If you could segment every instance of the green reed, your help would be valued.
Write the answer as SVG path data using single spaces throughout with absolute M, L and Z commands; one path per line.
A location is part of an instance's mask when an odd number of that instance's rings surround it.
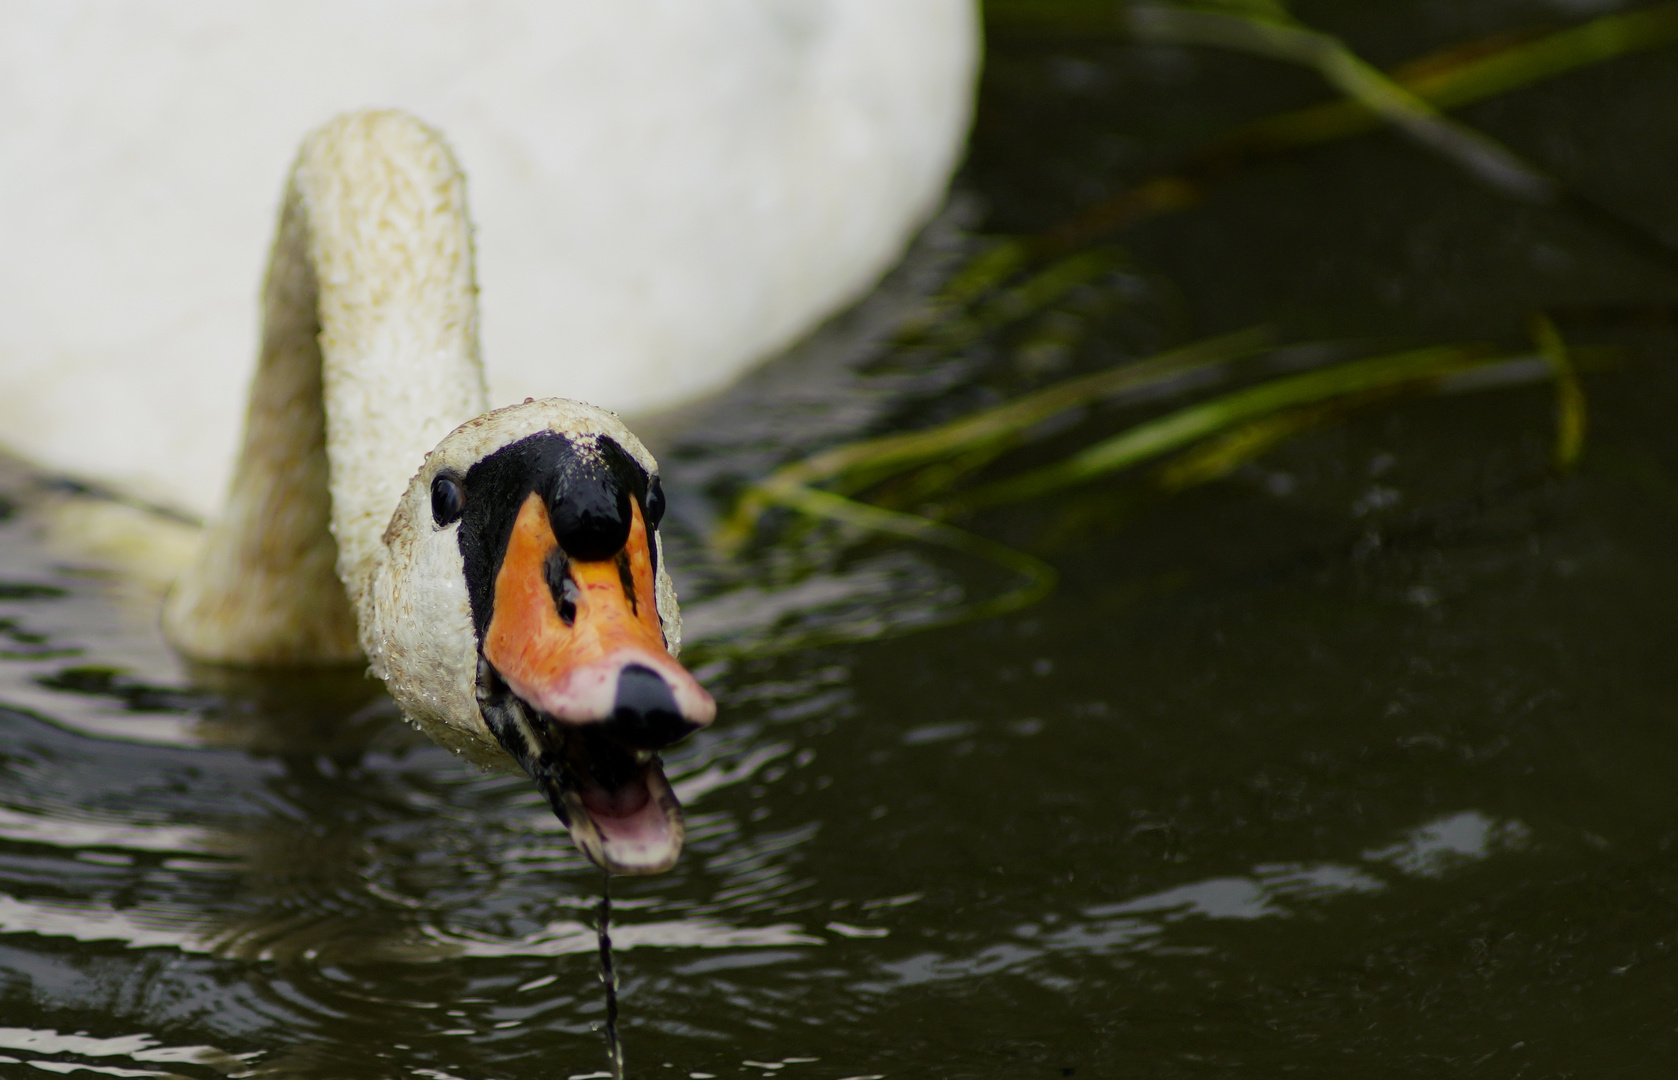
M 776 508 L 867 534 L 911 539 L 985 560 L 1019 577 L 1016 587 L 915 626 L 913 630 L 1015 611 L 1046 596 L 1055 583 L 1055 570 L 1040 559 L 951 524 L 974 511 L 1055 496 L 1140 466 L 1157 466 L 1146 482 L 1165 494 L 1214 480 L 1305 431 L 1405 396 L 1506 387 L 1549 378 L 1556 386 L 1555 468 L 1572 468 L 1582 452 L 1588 416 L 1577 356 L 1547 316 L 1532 318 L 1533 349 L 1513 350 L 1482 343 L 1438 345 L 1358 358 L 1297 373 L 1273 375 L 1141 421 L 1045 465 L 1005 476 L 1008 453 L 1034 444 L 1033 431 L 1057 416 L 1171 386 L 1230 378 L 1240 364 L 1277 346 L 1264 327 L 1194 342 L 1142 360 L 1066 380 L 927 429 L 849 442 L 784 465 L 745 490 L 715 536 L 723 551 L 738 551 L 761 531 L 764 513 Z M 895 344 L 952 356 L 1032 318 L 1055 312 L 1068 296 L 1126 264 L 1121 251 L 1091 243 L 1145 218 L 1197 206 L 1211 183 L 1271 156 L 1389 126 L 1456 162 L 1470 176 L 1519 201 L 1595 211 L 1555 178 L 1445 111 L 1611 59 L 1678 42 L 1678 2 L 1597 18 L 1576 27 L 1458 45 L 1382 73 L 1336 38 L 1303 25 L 1275 0 L 1126 4 L 1066 2 L 988 3 L 990 23 L 1104 30 L 1136 39 L 1237 49 L 1310 66 L 1343 95 L 1341 100 L 1272 116 L 1238 128 L 1187 157 L 1177 170 L 1144 181 L 1042 235 L 996 239 L 983 247 L 896 333 Z M 1647 252 L 1663 245 L 1632 222 L 1608 221 Z M 845 638 L 836 632 L 800 637 L 770 651 Z

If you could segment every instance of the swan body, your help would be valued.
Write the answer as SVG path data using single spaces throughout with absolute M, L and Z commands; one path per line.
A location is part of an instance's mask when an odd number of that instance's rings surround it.
M 366 659 L 410 721 L 443 745 L 479 763 L 516 765 L 530 774 L 588 857 L 615 873 L 655 873 L 673 863 L 683 842 L 680 812 L 655 752 L 713 718 L 715 704 L 679 662 L 680 617 L 657 531 L 663 503 L 656 461 L 613 413 L 574 401 L 543 398 L 489 412 L 478 343 L 477 291 L 464 181 L 450 150 L 434 131 L 404 113 L 348 113 L 308 136 L 290 174 L 264 289 L 264 331 L 241 450 L 225 509 L 164 606 L 164 635 L 185 656 L 204 662 L 271 666 Z
M 0 5 L 0 227 L 9 257 L 0 264 L 8 315 L 0 319 L 0 442 L 27 459 L 208 518 L 228 483 L 251 369 L 235 362 L 255 336 L 250 289 L 287 153 L 320 118 L 367 105 L 402 107 L 448 130 L 473 182 L 489 395 L 498 403 L 559 393 L 623 411 L 650 410 L 715 388 L 867 289 L 939 200 L 966 133 L 979 40 L 974 0 L 720 0 L 716 3 L 451 0 L 399 8 L 369 0 L 175 1 L 165 5 L 118 2 Z

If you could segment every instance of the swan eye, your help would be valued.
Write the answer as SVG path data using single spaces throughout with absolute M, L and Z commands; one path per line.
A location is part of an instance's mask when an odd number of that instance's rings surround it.
M 665 498 L 659 478 L 655 475 L 650 479 L 644 505 L 645 516 L 647 524 L 650 529 L 657 529 L 665 512 Z
M 462 487 L 458 480 L 451 476 L 441 474 L 434 478 L 431 487 L 431 501 L 434 520 L 438 528 L 449 525 L 460 518 L 464 510 L 465 495 Z

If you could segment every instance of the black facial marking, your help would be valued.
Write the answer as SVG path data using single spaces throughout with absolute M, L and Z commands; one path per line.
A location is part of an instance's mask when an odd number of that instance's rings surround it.
M 646 497 L 643 507 L 648 533 L 648 547 L 652 576 L 656 586 L 658 571 L 659 549 L 659 538 L 657 532 L 666 509 L 666 502 L 660 479 L 656 473 L 649 477 Z
M 546 746 L 544 720 L 513 693 L 490 664 L 480 656 L 476 692 L 481 712 L 493 735 L 535 783 L 555 814 L 566 826 L 570 824 L 563 797 L 566 784 L 562 764 L 557 754 Z
M 494 586 L 515 521 L 529 494 L 538 493 L 548 507 L 550 522 L 563 553 L 573 559 L 595 560 L 613 557 L 625 544 L 632 519 L 630 499 L 640 502 L 645 519 L 653 521 L 646 504 L 655 482 L 616 441 L 603 436 L 567 436 L 544 430 L 506 446 L 475 463 L 462 481 L 463 505 L 459 538 L 475 630 L 481 643 L 492 615 Z M 554 595 L 563 616 L 566 574 Z M 648 537 L 656 561 L 656 540 Z M 547 584 L 555 588 L 551 572 Z
M 458 477 L 450 472 L 441 472 L 433 479 L 431 487 L 431 502 L 434 521 L 438 529 L 446 526 L 461 518 L 465 502 L 465 494 Z
M 583 561 L 597 561 L 609 558 L 626 543 L 631 525 L 630 494 L 614 481 L 581 484 L 566 483 L 563 493 L 549 498 L 550 519 L 557 539 L 568 555 Z
M 661 523 L 665 510 L 665 498 L 659 476 L 655 474 L 649 479 L 644 506 L 644 513 L 648 529 L 656 529 Z
M 638 615 L 638 604 L 632 572 L 628 555 L 626 551 L 620 550 L 615 559 L 615 563 L 618 570 L 620 582 L 633 614 Z
M 645 505 L 649 485 L 646 474 L 613 439 L 598 438 L 593 445 L 599 454 L 592 461 L 579 454 L 574 460 L 577 468 L 556 470 L 547 495 L 551 521 L 558 541 L 570 557 L 586 561 L 606 560 L 624 547 L 632 525 L 631 497 Z
M 528 741 L 520 723 L 519 709 L 522 705 L 490 663 L 480 655 L 478 660 L 475 694 L 492 732 L 507 751 L 523 767 L 527 767 L 530 751 Z

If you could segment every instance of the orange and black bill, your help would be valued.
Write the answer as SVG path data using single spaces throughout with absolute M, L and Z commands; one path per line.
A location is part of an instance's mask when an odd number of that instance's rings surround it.
M 650 874 L 672 866 L 685 838 L 680 807 L 662 771 L 657 751 L 713 721 L 714 700 L 668 651 L 657 601 L 656 529 L 663 502 L 658 483 L 610 438 L 543 432 L 480 460 L 457 484 L 461 487 L 460 541 L 479 644 L 478 701 L 489 729 L 533 778 L 587 857 L 613 874 Z

